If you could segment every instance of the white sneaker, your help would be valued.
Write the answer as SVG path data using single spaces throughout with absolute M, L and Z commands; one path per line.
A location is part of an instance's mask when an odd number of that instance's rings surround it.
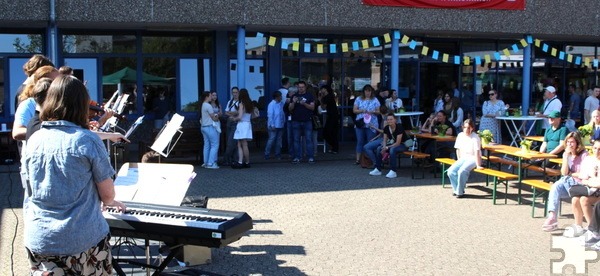
M 575 225 L 568 226 L 563 233 L 563 236 L 569 238 L 575 238 L 583 235 L 586 231 L 583 227 L 573 224 Z
M 220 167 L 215 163 L 211 165 L 208 165 L 204 168 L 211 169 L 219 169 Z
M 386 175 L 387 178 L 395 178 L 397 177 L 397 173 L 394 171 L 390 170 Z
M 381 171 L 380 171 L 376 168 L 374 168 L 369 174 L 369 175 L 376 176 L 382 175 Z

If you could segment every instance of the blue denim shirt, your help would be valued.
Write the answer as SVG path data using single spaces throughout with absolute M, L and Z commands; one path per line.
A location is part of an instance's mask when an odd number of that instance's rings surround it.
M 101 212 L 101 203 L 96 184 L 113 176 L 115 172 L 111 166 L 106 148 L 97 135 L 68 121 L 42 122 L 42 128 L 31 136 L 27 144 L 27 153 L 24 157 L 22 173 L 27 178 L 32 189 L 32 195 L 24 200 L 24 234 L 25 246 L 35 253 L 46 255 L 73 255 L 89 249 L 94 246 L 109 233 L 109 227 Z

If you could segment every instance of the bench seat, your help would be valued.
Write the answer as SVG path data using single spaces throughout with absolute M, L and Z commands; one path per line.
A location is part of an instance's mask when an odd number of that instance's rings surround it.
M 547 213 L 547 206 L 548 194 L 553 184 L 539 179 L 525 179 L 520 182 L 527 185 L 532 186 L 532 214 L 531 212 L 532 217 L 535 217 L 535 208 L 536 198 L 540 196 L 543 198 L 544 206 L 544 217 Z
M 418 165 L 416 161 L 418 160 L 422 160 L 426 159 L 430 157 L 430 154 L 425 153 L 416 151 L 403 151 L 405 152 L 401 152 L 401 154 L 410 157 L 411 161 L 411 166 L 412 170 L 411 171 L 411 175 L 412 179 L 415 179 L 415 171 L 417 171 Z M 422 174 L 421 179 L 425 177 L 425 174 L 423 169 L 421 169 Z

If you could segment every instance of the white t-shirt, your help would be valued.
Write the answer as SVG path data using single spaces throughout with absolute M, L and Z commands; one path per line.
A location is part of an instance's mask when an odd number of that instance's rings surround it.
M 586 109 L 591 119 L 591 112 L 598 109 L 600 105 L 600 100 L 592 95 L 587 97 L 584 103 L 584 112 Z M 586 124 L 590 122 L 586 121 L 584 123 Z
M 543 114 L 547 116 L 554 111 L 556 111 L 560 112 L 562 108 L 562 104 L 560 100 L 555 96 L 554 98 L 545 101 L 544 104 Z M 547 120 L 543 120 L 543 129 L 547 129 L 550 125 L 548 120 L 546 119 Z
M 461 158 L 464 158 L 468 156 L 475 157 L 477 152 L 481 149 L 481 142 L 480 138 L 477 133 L 473 132 L 467 136 L 465 132 L 461 132 L 457 136 L 454 147 L 460 151 Z

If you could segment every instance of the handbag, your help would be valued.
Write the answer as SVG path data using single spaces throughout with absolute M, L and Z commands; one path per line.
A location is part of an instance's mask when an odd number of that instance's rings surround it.
M 319 117 L 317 115 L 313 115 L 312 118 L 312 123 L 313 129 L 322 129 L 323 127 Z
M 591 188 L 587 186 L 581 185 L 574 185 L 569 188 L 569 194 L 572 198 L 573 197 L 590 196 L 595 193 L 597 189 L 595 188 Z

